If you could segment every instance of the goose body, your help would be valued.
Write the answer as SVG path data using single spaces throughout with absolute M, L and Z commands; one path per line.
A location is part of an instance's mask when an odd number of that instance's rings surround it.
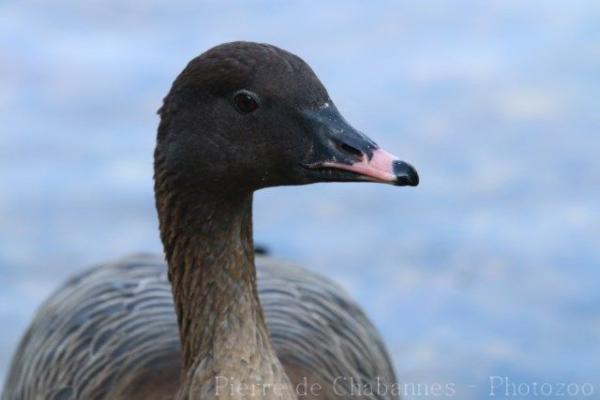
M 124 399 L 163 400 L 176 398 L 181 367 L 181 353 L 172 293 L 166 274 L 167 266 L 159 255 L 136 255 L 90 269 L 71 279 L 41 306 L 15 354 L 2 400 L 23 399 Z M 361 396 L 351 396 L 360 399 L 395 399 L 398 389 L 391 387 L 396 380 L 384 346 L 377 332 L 361 310 L 341 288 L 323 277 L 296 266 L 267 257 L 256 257 L 258 291 L 275 351 L 282 362 L 300 396 L 310 399 L 312 393 L 321 399 L 342 398 L 360 385 L 375 384 L 378 377 L 389 389 L 388 394 L 371 394 L 367 391 Z M 223 386 L 235 384 L 235 378 L 220 379 Z
M 161 108 L 154 162 L 155 198 L 165 256 L 134 256 L 93 268 L 70 280 L 42 305 L 16 351 L 1 400 L 139 399 L 222 400 L 263 399 L 291 400 L 299 398 L 338 399 L 392 399 L 400 393 L 391 364 L 381 338 L 357 305 L 339 287 L 322 277 L 286 263 L 255 256 L 252 235 L 252 193 L 263 187 L 333 181 L 372 181 L 402 186 L 418 184 L 418 176 L 413 167 L 384 151 L 344 120 L 313 71 L 299 57 L 271 45 L 242 42 L 222 44 L 193 59 L 176 79 Z

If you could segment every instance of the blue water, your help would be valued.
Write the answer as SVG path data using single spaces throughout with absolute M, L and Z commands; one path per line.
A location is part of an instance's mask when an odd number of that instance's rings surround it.
M 173 78 L 191 57 L 219 42 L 241 39 L 270 42 L 301 55 L 313 67 L 348 120 L 389 150 L 417 166 L 423 182 L 417 189 L 363 184 L 336 184 L 266 190 L 256 195 L 255 238 L 280 256 L 331 276 L 352 292 L 384 334 L 402 383 L 454 384 L 457 399 L 482 399 L 490 394 L 491 377 L 498 376 L 517 384 L 550 383 L 557 398 L 561 383 L 594 385 L 592 397 L 577 392 L 569 398 L 600 398 L 600 161 L 600 3 L 594 1 L 544 2 L 523 1 L 305 2 L 157 2 L 1 2 L 0 12 L 0 376 L 4 376 L 11 353 L 38 304 L 67 276 L 93 263 L 140 251 L 160 251 L 152 194 L 151 161 L 159 105 Z M 536 398 L 522 389 L 520 398 Z

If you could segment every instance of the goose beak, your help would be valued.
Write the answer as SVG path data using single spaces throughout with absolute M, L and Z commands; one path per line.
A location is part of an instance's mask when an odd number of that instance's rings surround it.
M 408 163 L 383 150 L 368 137 L 355 129 L 345 121 L 334 105 L 327 105 L 316 111 L 309 111 L 304 113 L 309 122 L 308 126 L 317 137 L 317 142 L 311 161 L 302 165 L 315 174 L 318 181 L 367 181 L 392 184 L 398 186 L 417 186 L 419 182 L 419 176 L 415 168 Z
M 377 148 L 372 151 L 370 157 L 365 154 L 358 161 L 348 164 L 337 162 L 323 162 L 322 166 L 328 168 L 351 172 L 369 181 L 392 184 L 398 186 L 417 186 L 419 182 L 419 175 L 414 167 L 382 149 Z

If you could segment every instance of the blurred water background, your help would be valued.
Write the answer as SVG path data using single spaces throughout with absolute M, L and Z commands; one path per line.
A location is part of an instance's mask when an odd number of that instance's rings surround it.
M 456 383 L 458 398 L 477 399 L 489 396 L 489 376 L 505 376 L 515 382 L 592 382 L 600 399 L 600 136 L 600 3 L 593 1 L 559 1 L 303 2 L 176 2 L 156 1 L 0 2 L 0 376 L 4 377 L 13 349 L 39 303 L 65 278 L 89 265 L 138 251 L 160 252 L 152 189 L 152 154 L 158 118 L 155 113 L 174 78 L 191 57 L 220 42 L 242 39 L 272 43 L 301 55 L 320 76 L 340 110 L 352 124 L 418 168 L 423 182 L 416 190 L 365 184 L 337 184 L 271 189 L 257 194 L 255 204 L 255 237 L 275 254 L 331 276 L 352 292 L 384 334 L 402 382 Z

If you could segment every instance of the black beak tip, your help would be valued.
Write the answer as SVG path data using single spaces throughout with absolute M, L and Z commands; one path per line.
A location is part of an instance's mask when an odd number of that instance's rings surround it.
M 415 168 L 409 164 L 405 162 L 401 161 L 393 161 L 393 171 L 396 176 L 396 180 L 394 184 L 397 186 L 417 186 L 419 183 L 419 176 Z

